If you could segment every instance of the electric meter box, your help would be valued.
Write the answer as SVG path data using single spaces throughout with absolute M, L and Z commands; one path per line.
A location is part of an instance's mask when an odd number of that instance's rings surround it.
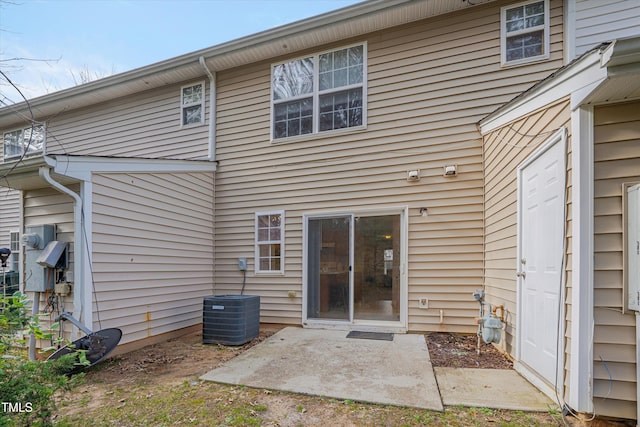
M 55 225 L 46 224 L 44 225 L 30 226 L 25 228 L 25 233 L 22 237 L 22 242 L 25 247 L 25 291 L 32 292 L 43 292 L 53 289 L 54 285 L 54 273 L 51 269 L 44 267 L 37 262 L 45 248 L 55 237 Z

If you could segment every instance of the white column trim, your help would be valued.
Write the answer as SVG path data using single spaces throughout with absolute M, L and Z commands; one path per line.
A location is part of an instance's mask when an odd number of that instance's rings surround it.
M 92 258 L 92 184 L 91 180 L 81 181 L 80 195 L 83 200 L 80 229 L 81 227 L 80 243 L 83 248 L 82 255 L 81 278 L 75 278 L 76 284 L 84 287 L 82 307 L 83 305 L 83 313 L 82 315 L 85 320 L 84 324 L 94 331 L 98 329 L 93 324 L 93 294 L 94 290 L 91 264 Z
M 568 404 L 574 411 L 588 413 L 593 411 L 593 355 L 594 301 L 594 174 L 593 166 L 594 154 L 593 106 L 582 106 L 571 113 L 572 131 L 572 238 L 572 251 L 571 344 Z

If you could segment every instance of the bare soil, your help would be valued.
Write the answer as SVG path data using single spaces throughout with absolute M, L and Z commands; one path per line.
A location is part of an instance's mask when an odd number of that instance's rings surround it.
M 334 426 L 459 425 L 562 426 L 559 414 L 495 410 L 484 408 L 446 408 L 444 413 L 407 408 L 362 404 L 356 402 L 233 386 L 200 381 L 199 376 L 217 367 L 280 330 L 281 326 L 261 325 L 259 337 L 242 346 L 202 345 L 202 333 L 196 333 L 111 358 L 92 368 L 85 375 L 85 384 L 64 397 L 58 404 L 57 424 L 63 426 L 89 425 L 93 426 L 110 425 L 128 426 L 149 425 L 254 425 L 277 426 L 323 426 L 330 422 Z M 436 333 L 425 335 L 434 366 L 511 369 L 511 361 L 491 345 L 482 344 L 480 356 L 476 354 L 476 337 Z
M 508 356 L 491 344 L 487 344 L 480 340 L 480 352 L 478 354 L 478 341 L 476 335 L 468 335 L 444 333 L 430 333 L 425 335 L 426 340 L 432 365 L 436 367 L 471 368 L 500 369 L 513 369 L 513 363 Z

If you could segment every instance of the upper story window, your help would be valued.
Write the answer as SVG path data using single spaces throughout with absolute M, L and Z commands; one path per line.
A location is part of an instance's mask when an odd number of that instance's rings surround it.
M 524 63 L 549 57 L 549 7 L 548 0 L 531 1 L 501 8 L 501 34 L 502 64 L 507 65 Z
M 181 87 L 181 125 L 184 126 L 204 123 L 204 112 L 205 108 L 204 99 L 205 86 L 203 82 L 197 84 Z
M 42 153 L 45 140 L 45 128 L 44 124 L 38 124 L 34 123 L 33 125 L 25 128 L 19 129 L 4 133 L 3 138 L 4 156 L 4 160 L 10 160 L 17 159 L 24 156 L 30 156 Z
M 363 127 L 366 123 L 366 44 L 362 44 L 296 59 L 285 63 L 272 65 L 272 139 L 279 139 L 345 128 Z
M 282 273 L 284 270 L 284 264 L 283 260 L 284 252 L 283 248 L 284 244 L 284 212 L 283 211 L 272 212 L 256 213 L 256 233 L 255 264 L 256 272 Z

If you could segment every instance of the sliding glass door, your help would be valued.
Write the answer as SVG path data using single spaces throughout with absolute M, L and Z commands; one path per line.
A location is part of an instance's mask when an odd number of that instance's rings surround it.
M 307 229 L 306 250 L 306 305 L 307 319 L 321 321 L 355 322 L 376 324 L 380 322 L 399 322 L 401 318 L 401 279 L 400 268 L 402 257 L 401 214 L 373 214 L 343 215 L 327 217 L 308 217 L 306 224 Z

